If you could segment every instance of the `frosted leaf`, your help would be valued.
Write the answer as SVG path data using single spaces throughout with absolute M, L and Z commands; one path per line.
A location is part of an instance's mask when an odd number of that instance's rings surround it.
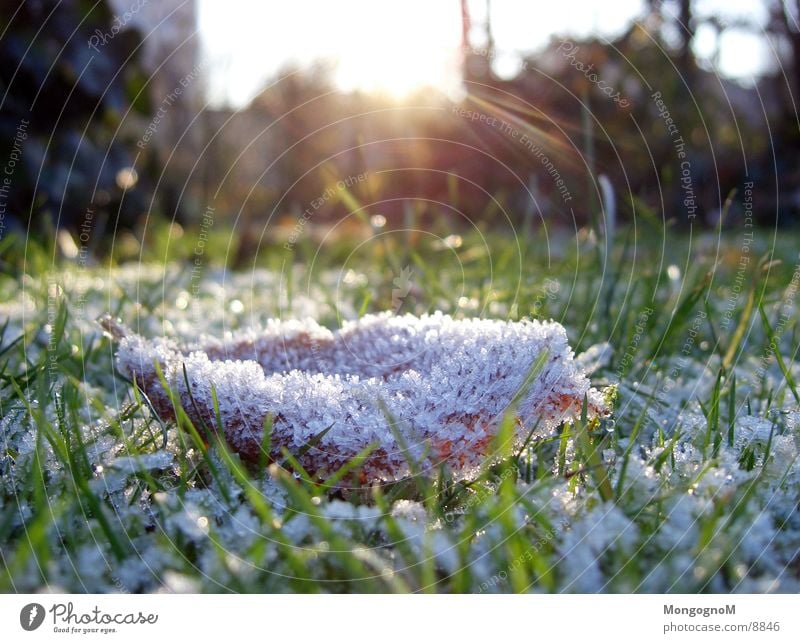
M 384 314 L 366 316 L 333 333 L 311 320 L 269 320 L 261 330 L 242 330 L 222 339 L 204 338 L 198 343 L 184 348 L 164 339 L 146 340 L 114 325 L 115 334 L 122 335 L 117 358 L 119 367 L 144 389 L 157 411 L 165 418 L 175 417 L 171 402 L 154 368 L 156 361 L 196 427 L 218 427 L 211 392 L 216 391 L 225 439 L 246 460 L 259 461 L 264 420 L 271 413 L 274 419 L 271 460 L 278 460 L 283 447 L 300 454 L 300 462 L 310 473 L 331 474 L 368 446 L 373 449 L 363 464 L 360 482 L 403 477 L 410 472 L 409 456 L 425 471 L 443 464 L 464 477 L 479 467 L 511 402 L 516 400 L 517 432 L 513 440 L 519 445 L 536 423 L 540 435 L 546 435 L 563 422 L 580 414 L 584 396 L 588 396 L 591 414 L 605 413 L 604 402 L 575 362 L 563 327 L 555 322 L 512 322 L 479 319 L 457 320 L 440 313 L 420 316 Z M 528 377 L 536 363 L 543 364 L 533 378 Z

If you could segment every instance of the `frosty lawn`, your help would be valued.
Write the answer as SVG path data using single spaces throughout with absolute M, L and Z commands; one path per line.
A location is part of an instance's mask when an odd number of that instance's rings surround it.
M 363 263 L 336 264 L 347 248 L 331 252 L 328 265 L 271 259 L 245 273 L 208 269 L 199 280 L 176 261 L 99 268 L 50 262 L 50 252 L 29 247 L 26 264 L 5 249 L 11 274 L 0 277 L 2 478 L 0 490 L 0 586 L 5 591 L 279 591 L 795 592 L 800 590 L 800 487 L 796 290 L 796 252 L 763 235 L 760 265 L 753 260 L 745 289 L 736 288 L 737 239 L 704 238 L 670 244 L 662 262 L 651 258 L 662 249 L 630 244 L 606 259 L 589 235 L 549 260 L 536 239 L 527 240 L 528 257 L 503 239 L 489 239 L 490 256 L 479 253 L 482 241 L 465 237 L 457 270 L 450 254 L 433 248 L 382 247 L 385 261 L 363 256 Z M 391 306 L 393 282 L 404 265 L 413 265 L 414 285 L 399 311 L 421 314 L 439 309 L 458 319 L 473 317 L 520 319 L 530 314 L 564 323 L 580 364 L 597 386 L 619 385 L 613 418 L 598 423 L 582 417 L 518 444 L 495 440 L 487 458 L 465 480 L 442 468 L 395 482 L 349 491 L 298 474 L 300 450 L 289 448 L 282 466 L 254 467 L 214 440 L 208 449 L 186 420 L 162 423 L 113 368 L 114 346 L 94 321 L 105 311 L 121 317 L 145 337 L 169 336 L 183 342 L 280 319 L 313 317 L 329 328 Z

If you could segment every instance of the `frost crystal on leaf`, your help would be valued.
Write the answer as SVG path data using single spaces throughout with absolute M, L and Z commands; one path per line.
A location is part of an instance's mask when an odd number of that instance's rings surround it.
M 362 451 L 369 451 L 361 469 L 361 481 L 401 478 L 411 472 L 409 461 L 424 470 L 444 465 L 463 476 L 476 469 L 491 451 L 492 442 L 506 413 L 515 414 L 515 445 L 521 444 L 535 426 L 539 435 L 547 434 L 563 421 L 579 415 L 585 395 L 592 414 L 605 413 L 604 402 L 574 360 L 563 326 L 554 322 L 524 321 L 518 322 L 478 319 L 456 320 L 440 313 L 419 316 L 386 313 L 365 316 L 334 333 L 312 321 L 269 321 L 264 329 L 243 331 L 224 339 L 202 338 L 196 345 L 183 347 L 162 339 L 147 340 L 106 319 L 104 327 L 121 339 L 117 358 L 120 370 L 138 383 L 162 417 L 174 417 L 173 405 L 158 376 L 155 363 L 199 431 L 206 427 L 223 433 L 229 445 L 247 461 L 260 459 L 266 417 L 273 416 L 270 460 L 280 460 L 283 447 L 295 455 L 306 470 L 317 476 L 330 475 Z M 216 391 L 222 427 L 218 427 L 212 391 Z

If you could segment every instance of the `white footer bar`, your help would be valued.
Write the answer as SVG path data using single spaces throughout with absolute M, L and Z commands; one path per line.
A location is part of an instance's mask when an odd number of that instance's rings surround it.
M 195 637 L 199 641 L 279 641 L 283 643 L 314 641 L 333 643 L 372 640 L 378 643 L 414 643 L 437 640 L 484 641 L 494 643 L 506 635 L 516 641 L 583 641 L 612 640 L 616 641 L 800 641 L 800 597 L 793 595 L 695 595 L 435 596 L 205 595 L 39 595 L 0 595 L 0 630 L 4 641 L 48 641 L 99 640 L 111 642 L 180 641 Z

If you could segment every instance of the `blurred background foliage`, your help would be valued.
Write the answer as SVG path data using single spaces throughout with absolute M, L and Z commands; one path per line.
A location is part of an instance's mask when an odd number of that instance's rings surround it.
M 515 75 L 497 75 L 491 22 L 478 25 L 480 46 L 474 46 L 476 27 L 467 2 L 462 2 L 461 91 L 456 95 L 419 88 L 400 98 L 374 92 L 340 90 L 328 63 L 284 68 L 249 104 L 237 108 L 208 102 L 207 74 L 221 73 L 204 62 L 194 2 L 137 0 L 106 2 L 66 0 L 0 4 L 1 159 L 14 158 L 14 144 L 21 148 L 22 161 L 15 170 L 5 202 L 4 229 L 49 236 L 56 227 L 74 242 L 61 249 L 73 254 L 82 230 L 92 227 L 91 248 L 101 253 L 115 231 L 132 258 L 160 220 L 175 237 L 202 225 L 204 213 L 212 212 L 216 229 L 235 229 L 235 256 L 250 257 L 265 245 L 284 243 L 309 211 L 299 233 L 308 238 L 354 235 L 370 226 L 441 228 L 579 226 L 602 217 L 604 200 L 596 178 L 605 174 L 616 195 L 616 218 L 637 218 L 688 227 L 680 159 L 652 94 L 659 92 L 686 145 L 699 224 L 716 226 L 732 193 L 731 222 L 742 213 L 742 185 L 753 180 L 757 220 L 764 225 L 794 225 L 800 205 L 796 100 L 800 78 L 800 39 L 796 3 L 764 0 L 769 19 L 761 34 L 772 44 L 780 62 L 749 84 L 726 78 L 695 57 L 692 42 L 701 28 L 721 36 L 729 29 L 755 29 L 745 17 L 735 23 L 695 12 L 695 2 L 648 0 L 641 16 L 612 40 L 596 35 L 566 42 L 554 35 L 547 47 L 525 57 Z M 502 125 L 511 125 L 547 157 L 548 164 Z M 16 133 L 25 121 L 31 122 L 22 146 Z M 558 190 L 560 177 L 571 198 Z M 613 86 L 616 100 L 602 90 Z
M 56 3 L 40 2 L 0 3 L 0 90 L 2 97 L 0 136 L 3 161 L 11 159 L 16 141 L 20 159 L 6 174 L 11 179 L 5 225 L 24 229 L 30 220 L 30 231 L 35 234 L 59 225 L 75 231 L 85 217 L 86 209 L 93 206 L 98 210 L 91 223 L 110 231 L 117 225 L 133 226 L 147 207 L 146 192 L 134 188 L 123 194 L 126 174 L 119 172 L 134 165 L 134 138 L 127 122 L 150 113 L 152 103 L 146 90 L 147 74 L 136 61 L 141 39 L 136 30 L 122 30 L 109 41 L 98 56 L 86 43 L 96 30 L 109 31 L 113 16 L 106 3 L 68 1 Z M 24 140 L 17 133 L 22 128 Z

